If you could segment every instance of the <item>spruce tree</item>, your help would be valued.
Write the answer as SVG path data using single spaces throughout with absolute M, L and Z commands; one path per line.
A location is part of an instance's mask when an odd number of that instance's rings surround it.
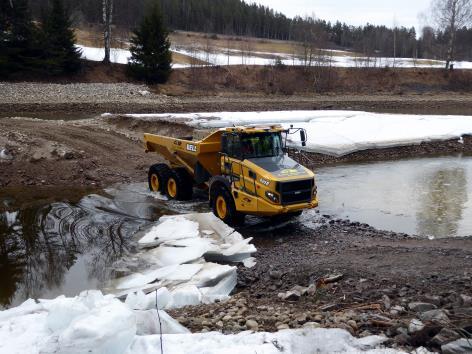
M 63 0 L 52 0 L 52 5 L 44 20 L 43 27 L 44 42 L 47 53 L 46 61 L 49 74 L 73 73 L 78 71 L 82 65 L 80 59 L 81 55 L 80 50 L 75 45 L 75 35 L 71 27 L 71 22 L 68 13 L 65 9 L 63 4 Z
M 43 65 L 42 59 L 44 52 L 40 44 L 38 30 L 32 21 L 29 10 L 27 0 L 0 0 L 0 77 L 7 77 L 18 72 L 41 72 Z
M 128 65 L 130 74 L 136 78 L 151 83 L 163 83 L 167 81 L 171 71 L 172 56 L 170 50 L 170 42 L 168 36 L 168 32 L 164 24 L 159 4 L 155 0 L 147 16 L 145 16 L 140 25 L 133 33 L 130 50 L 132 55 Z

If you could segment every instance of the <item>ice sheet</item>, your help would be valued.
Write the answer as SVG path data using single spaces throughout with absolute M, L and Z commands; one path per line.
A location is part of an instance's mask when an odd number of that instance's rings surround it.
M 411 115 L 393 114 L 383 114 L 355 111 L 281 111 L 279 112 L 228 112 L 145 115 L 146 119 L 165 120 L 171 119 L 184 121 L 189 125 L 200 128 L 222 128 L 235 125 L 274 124 L 282 124 L 286 129 L 292 125 L 306 129 L 308 134 L 307 147 L 301 147 L 300 136 L 296 134 L 290 137 L 289 144 L 305 150 L 339 156 L 362 150 L 417 144 L 428 141 L 458 139 L 462 136 L 472 134 L 472 116 Z M 134 114 L 129 116 L 139 118 L 143 116 Z

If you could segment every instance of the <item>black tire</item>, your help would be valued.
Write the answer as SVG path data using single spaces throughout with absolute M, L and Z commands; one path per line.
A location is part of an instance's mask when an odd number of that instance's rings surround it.
M 176 190 L 174 195 L 169 191 L 169 187 L 166 188 L 166 193 L 169 198 L 181 201 L 191 200 L 193 196 L 193 180 L 189 173 L 188 173 L 186 169 L 182 168 L 175 168 L 170 171 L 169 180 L 168 178 L 167 184 L 172 179 L 175 183 Z
M 150 191 L 157 192 L 165 193 L 167 182 L 169 177 L 171 173 L 171 170 L 169 166 L 165 164 L 155 164 L 150 167 L 148 174 L 148 184 Z M 157 177 L 158 183 L 158 187 L 156 190 L 153 186 L 153 176 Z
M 231 226 L 239 226 L 243 224 L 245 219 L 245 215 L 237 211 L 235 205 L 234 200 L 229 190 L 222 186 L 217 186 L 212 190 L 211 201 L 213 213 L 219 218 L 227 224 Z M 226 213 L 224 217 L 219 215 L 218 208 L 217 204 L 220 197 L 224 199 L 226 206 Z

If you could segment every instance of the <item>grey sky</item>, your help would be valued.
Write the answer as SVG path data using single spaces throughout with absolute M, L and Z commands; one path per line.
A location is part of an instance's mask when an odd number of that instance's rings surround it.
M 409 27 L 414 26 L 418 28 L 423 25 L 422 21 L 418 20 L 418 14 L 425 11 L 429 8 L 430 0 L 391 0 L 387 1 L 383 0 L 248 0 L 247 2 L 255 2 L 269 6 L 280 12 L 292 17 L 296 15 L 310 15 L 315 14 L 317 18 L 333 21 L 339 20 L 348 24 L 359 25 L 364 24 L 368 22 L 374 24 L 383 24 L 392 28 L 395 19 L 398 26 L 405 26 Z

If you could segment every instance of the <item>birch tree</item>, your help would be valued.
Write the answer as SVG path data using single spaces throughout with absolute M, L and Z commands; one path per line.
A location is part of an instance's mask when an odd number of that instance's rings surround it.
M 110 63 L 111 38 L 111 29 L 113 13 L 113 0 L 102 0 L 103 13 L 103 17 L 104 31 L 103 29 L 104 37 L 104 44 L 105 54 L 103 62 L 106 64 Z
M 440 30 L 448 34 L 447 54 L 446 63 L 446 69 L 449 69 L 452 61 L 454 60 L 456 39 L 457 30 L 471 23 L 472 19 L 472 0 L 432 0 L 432 11 L 433 19 Z

